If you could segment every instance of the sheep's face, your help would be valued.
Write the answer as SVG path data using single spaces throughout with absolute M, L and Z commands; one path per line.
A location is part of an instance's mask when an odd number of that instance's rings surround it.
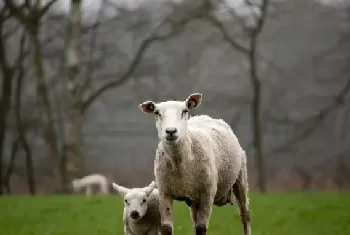
M 112 184 L 114 189 L 124 198 L 124 212 L 127 216 L 133 220 L 138 220 L 140 219 L 146 214 L 148 206 L 148 202 L 149 196 L 155 187 L 155 183 L 153 180 L 152 182 L 149 186 L 142 188 L 127 189 L 127 188 L 118 185 L 114 183 Z
M 139 105 L 141 111 L 147 114 L 153 114 L 156 120 L 156 125 L 158 132 L 158 136 L 160 140 L 168 144 L 172 144 L 175 143 L 185 136 L 187 129 L 187 121 L 189 117 L 188 111 L 193 109 L 199 106 L 202 99 L 202 94 L 196 93 L 191 95 L 184 101 L 170 101 L 155 103 L 152 101 L 147 101 Z

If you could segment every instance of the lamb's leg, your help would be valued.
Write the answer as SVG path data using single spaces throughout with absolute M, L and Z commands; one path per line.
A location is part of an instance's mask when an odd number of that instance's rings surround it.
M 237 200 L 237 203 L 240 210 L 240 214 L 241 220 L 243 227 L 244 235 L 251 235 L 251 228 L 250 209 L 248 193 L 248 185 L 247 170 L 245 162 L 238 177 L 238 178 L 233 187 L 233 192 Z
M 213 203 L 214 201 L 214 197 L 215 193 L 211 193 L 217 190 L 216 189 L 213 191 L 207 191 L 202 193 L 201 198 L 199 203 L 197 206 L 197 221 L 195 230 L 195 234 L 198 235 L 206 235 L 212 210 Z
M 124 235 L 133 235 L 133 234 L 130 230 L 129 228 L 128 230 L 128 227 L 124 225 Z
M 159 198 L 159 209 L 161 220 L 161 235 L 172 235 L 173 233 L 173 227 L 172 223 L 173 219 L 172 217 L 173 209 L 173 198 L 169 196 L 161 195 L 160 193 Z
M 90 185 L 89 185 L 87 186 L 86 187 L 86 196 L 91 196 L 92 192 L 92 189 Z
M 109 194 L 108 189 L 108 184 L 109 183 L 105 182 L 101 184 L 100 187 L 100 193 L 101 195 L 105 195 Z
M 145 235 L 158 235 L 158 227 L 156 226 L 151 227 L 148 231 L 147 231 Z

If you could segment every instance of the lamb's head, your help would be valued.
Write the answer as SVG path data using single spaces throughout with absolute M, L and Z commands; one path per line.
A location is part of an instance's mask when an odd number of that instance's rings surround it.
M 74 191 L 77 191 L 81 189 L 82 185 L 79 179 L 75 179 L 71 181 L 71 185 Z
M 127 216 L 134 220 L 137 220 L 143 217 L 146 213 L 147 212 L 149 195 L 151 194 L 154 189 L 156 184 L 152 180 L 151 184 L 143 188 L 137 188 L 129 189 L 119 185 L 112 183 L 113 189 L 117 191 L 124 199 L 124 205 L 125 211 Z
M 202 94 L 196 93 L 191 95 L 184 101 L 168 101 L 164 102 L 156 103 L 152 101 L 146 101 L 139 105 L 140 110 L 147 114 L 153 114 L 156 120 L 156 126 L 158 130 L 158 136 L 160 140 L 167 144 L 171 144 L 175 143 L 179 140 L 184 137 L 187 129 L 188 112 L 193 109 L 199 106 L 202 99 Z

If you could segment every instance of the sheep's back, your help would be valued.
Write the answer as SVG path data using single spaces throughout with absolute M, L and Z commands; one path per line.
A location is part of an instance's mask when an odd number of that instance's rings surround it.
M 236 136 L 228 124 L 221 119 L 215 119 L 205 115 L 191 117 L 188 122 L 189 129 L 192 134 L 192 138 L 196 138 L 203 139 L 204 135 L 206 140 L 201 143 L 210 146 L 212 152 L 214 156 L 218 177 L 218 191 L 216 197 L 217 201 L 221 197 L 225 196 L 236 180 L 241 169 L 242 157 L 244 152 L 240 145 Z

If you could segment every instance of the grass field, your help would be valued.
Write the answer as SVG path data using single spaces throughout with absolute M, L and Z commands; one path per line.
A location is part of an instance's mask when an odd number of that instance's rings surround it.
M 100 197 L 88 198 L 75 196 L 24 197 L 6 197 L 0 198 L 0 234 L 5 235 L 80 235 L 107 235 L 112 234 L 116 235 L 123 234 L 122 215 L 123 202 L 118 196 L 105 198 Z M 350 193 L 276 193 L 264 195 L 251 194 L 252 235 L 341 235 L 350 234 Z M 229 234 L 243 234 L 237 210 L 234 206 L 226 206 L 221 208 L 215 207 L 212 215 L 208 234 L 214 235 Z M 175 216 L 174 220 L 175 234 L 192 234 L 191 222 L 188 210 L 184 203 L 175 203 Z

